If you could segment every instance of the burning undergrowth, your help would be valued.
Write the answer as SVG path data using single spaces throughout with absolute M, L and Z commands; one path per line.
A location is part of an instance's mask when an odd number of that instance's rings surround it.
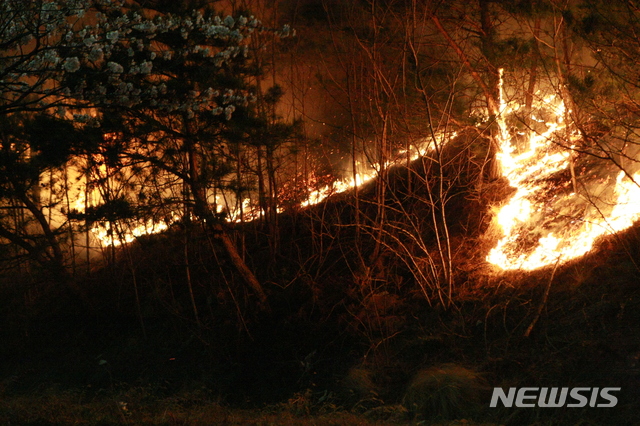
M 598 144 L 586 151 L 584 134 L 578 130 L 562 100 L 555 96 L 540 97 L 530 117 L 520 118 L 521 123 L 531 124 L 525 132 L 509 125 L 522 107 L 518 104 L 502 102 L 503 115 L 499 123 L 502 131 L 501 151 L 498 155 L 504 174 L 516 192 L 495 216 L 504 235 L 486 259 L 505 270 L 518 269 L 530 270 L 557 263 L 562 263 L 585 254 L 591 250 L 599 237 L 621 231 L 631 226 L 640 215 L 640 204 L 637 200 L 640 190 L 636 164 L 623 168 L 608 155 L 602 155 L 602 146 Z
M 640 193 L 638 168 L 633 160 L 638 156 L 625 138 L 622 145 L 611 131 L 588 132 L 589 125 L 576 124 L 557 89 L 551 86 L 536 94 L 532 105 L 526 106 L 519 102 L 517 94 L 511 101 L 505 101 L 501 92 L 501 113 L 497 120 L 499 147 L 497 158 L 505 178 L 514 191 L 510 199 L 500 207 L 496 220 L 501 236 L 485 260 L 505 270 L 530 270 L 567 261 L 583 255 L 591 250 L 599 237 L 627 229 L 640 215 Z M 356 188 L 383 187 L 377 183 L 390 169 L 409 167 L 420 158 L 426 159 L 429 166 L 415 174 L 425 181 L 439 180 L 437 165 L 449 164 L 448 151 L 459 152 L 461 141 L 469 141 L 451 129 L 403 145 L 403 149 L 394 148 L 395 155 L 383 156 L 363 145 L 361 153 L 355 158 L 341 158 L 344 167 L 340 168 L 329 157 L 312 159 L 308 169 L 289 164 L 294 170 L 287 177 L 260 183 L 274 194 L 258 196 L 248 183 L 244 191 L 217 189 L 208 194 L 213 210 L 221 217 L 232 223 L 275 218 L 276 214 L 320 204 L 330 196 L 353 191 L 358 198 Z M 114 232 L 112 225 L 93 230 L 96 239 L 107 245 L 117 245 L 122 241 L 132 242 L 137 236 L 162 231 L 181 218 L 173 211 L 164 213 L 168 219 L 143 221 Z M 431 197 L 437 192 L 434 186 L 422 201 L 434 208 L 440 202 Z M 80 211 L 92 204 L 79 197 L 76 207 Z M 178 199 L 182 187 L 170 187 L 171 197 Z M 399 200 L 385 196 L 392 204 L 389 209 L 397 209 Z M 401 196 L 401 192 L 387 184 L 390 195 Z M 444 226 L 454 226 L 444 214 Z M 486 135 L 477 139 L 488 146 Z M 460 164 L 455 173 L 460 173 L 466 167 Z M 469 158 L 486 156 L 469 153 Z M 401 205 L 400 214 L 408 214 Z M 382 200 L 380 191 L 376 204 Z

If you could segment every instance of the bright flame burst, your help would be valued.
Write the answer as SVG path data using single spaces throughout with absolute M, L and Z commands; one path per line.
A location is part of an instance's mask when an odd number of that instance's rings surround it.
M 593 158 L 564 147 L 576 145 L 581 138 L 573 125 L 565 122 L 566 108 L 562 99 L 554 95 L 538 98 L 532 107 L 528 130 L 520 131 L 509 129 L 508 124 L 524 109 L 522 104 L 504 101 L 501 86 L 500 91 L 501 114 L 497 121 L 501 131 L 500 151 L 497 157 L 504 175 L 515 190 L 514 196 L 497 212 L 496 219 L 502 231 L 502 237 L 487 256 L 487 261 L 505 270 L 531 270 L 577 258 L 590 251 L 598 237 L 628 229 L 640 216 L 640 173 L 629 174 L 609 164 L 594 167 Z M 130 224 L 117 232 L 95 225 L 92 233 L 104 245 L 117 245 L 131 242 L 139 236 L 163 231 L 180 218 L 176 216 L 166 221 Z M 342 193 L 373 180 L 379 173 L 380 165 L 373 164 L 358 171 L 357 175 L 311 190 L 299 207 L 305 207 L 318 204 L 333 194 Z M 250 221 L 260 217 L 260 209 L 247 199 L 242 200 L 241 206 L 231 207 L 216 198 L 216 212 L 221 213 L 222 204 L 227 205 L 227 220 L 231 222 Z M 410 152 L 399 152 L 399 158 L 387 163 L 387 167 L 424 156 L 431 149 L 432 141 L 426 139 L 411 147 Z M 442 136 L 438 143 L 443 144 L 456 137 L 455 133 Z M 574 187 L 572 175 L 576 176 L 578 191 Z
M 356 175 L 348 178 L 336 180 L 330 184 L 309 192 L 307 199 L 300 203 L 300 207 L 306 207 L 320 203 L 330 196 L 348 191 L 353 189 L 357 186 L 365 185 L 375 179 L 379 174 L 381 170 L 380 164 L 376 163 L 369 165 L 364 165 L 358 161 L 356 165 L 363 169 L 357 171 Z M 398 157 L 390 161 L 384 163 L 385 168 L 397 166 L 402 164 L 408 161 L 412 162 L 426 155 L 433 147 L 433 139 L 426 138 L 419 141 L 408 149 L 403 149 L 398 151 Z M 452 132 L 448 135 L 442 134 L 437 138 L 436 143 L 442 145 L 457 136 L 457 132 Z
M 506 121 L 513 117 L 522 106 L 501 99 L 501 115 L 498 121 L 501 131 L 501 151 L 497 156 L 504 175 L 516 192 L 497 214 L 497 221 L 502 230 L 503 236 L 487 257 L 487 261 L 506 270 L 531 270 L 552 264 L 562 263 L 586 254 L 592 249 L 597 238 L 603 235 L 615 233 L 630 227 L 640 216 L 640 172 L 632 176 L 609 164 L 602 166 L 594 172 L 593 159 L 585 154 L 579 155 L 564 146 L 571 146 L 579 140 L 579 134 L 564 119 L 566 111 L 563 101 L 554 95 L 537 101 L 531 117 L 531 127 L 538 131 L 514 133 L 508 129 Z M 577 194 L 572 180 L 571 164 L 573 160 L 574 172 L 582 170 L 582 175 L 578 176 Z
M 91 229 L 93 236 L 103 245 L 112 245 L 117 246 L 132 242 L 138 237 L 161 232 L 169 228 L 171 224 L 179 220 L 179 215 L 175 215 L 169 219 L 156 221 L 152 220 L 144 221 L 119 221 L 115 223 L 96 223 Z M 353 177 L 336 180 L 329 184 L 314 189 L 310 187 L 305 200 L 298 205 L 303 208 L 318 204 L 330 196 L 351 190 L 356 186 L 360 186 L 368 183 L 377 177 L 381 169 L 380 164 L 364 164 L 357 161 L 358 171 Z M 231 223 L 249 222 L 260 218 L 265 213 L 259 207 L 252 203 L 250 198 L 244 198 L 241 203 L 229 203 L 225 198 L 218 195 L 215 199 L 215 209 L 218 214 L 225 212 L 227 221 Z M 423 139 L 414 144 L 407 150 L 398 150 L 398 157 L 385 163 L 385 167 L 392 167 L 407 161 L 413 161 L 425 155 L 433 146 L 433 141 L 429 139 Z M 76 210 L 84 212 L 85 196 L 81 193 L 75 204 Z M 457 133 L 453 132 L 446 137 L 442 135 L 436 142 L 443 145 L 448 140 L 455 137 Z M 283 213 L 283 209 L 279 206 L 276 213 Z M 92 199 L 100 197 L 96 194 L 92 194 Z M 94 204 L 99 200 L 93 200 Z
M 159 221 L 157 222 L 150 219 L 143 223 L 133 226 L 128 226 L 120 231 L 117 226 L 109 227 L 98 225 L 94 225 L 91 230 L 96 238 L 103 244 L 108 245 L 121 246 L 119 245 L 131 243 L 139 237 L 145 235 L 149 235 L 161 232 L 166 230 L 169 228 L 169 224 L 165 221 Z

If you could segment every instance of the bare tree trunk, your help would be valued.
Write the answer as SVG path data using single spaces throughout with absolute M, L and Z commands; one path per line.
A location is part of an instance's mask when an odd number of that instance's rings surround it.
M 21 200 L 29 211 L 35 217 L 44 234 L 52 254 L 52 261 L 55 262 L 56 268 L 66 271 L 66 267 L 63 253 L 58 240 L 45 216 L 40 209 L 28 196 L 24 195 Z
M 538 77 L 538 65 L 540 53 L 539 48 L 539 41 L 541 22 L 541 18 L 536 18 L 533 30 L 533 43 L 532 62 L 529 71 L 529 78 L 525 94 L 523 119 L 526 129 L 527 136 L 526 140 L 530 140 L 533 132 L 532 125 L 532 117 L 531 119 L 534 95 L 536 89 Z M 519 151 L 529 148 L 527 147 L 518 146 Z
M 499 69 L 495 66 L 496 54 L 495 26 L 491 17 L 489 8 L 490 0 L 479 0 L 481 25 L 481 38 L 482 50 L 486 63 L 486 74 L 488 82 L 488 89 L 487 98 L 493 101 L 488 101 L 489 111 L 489 120 L 491 133 L 490 142 L 490 159 L 489 180 L 495 180 L 501 176 L 501 171 L 496 156 L 500 150 L 501 134 L 501 130 L 498 125 L 498 121 L 500 113 L 500 107 L 499 103 L 500 95 L 500 80 L 501 78 Z
M 489 116 L 490 130 L 490 143 L 488 149 L 488 160 L 490 169 L 489 174 L 489 179 L 494 179 L 499 177 L 501 173 L 497 160 L 496 155 L 499 151 L 499 145 L 500 131 L 498 128 L 496 120 L 500 114 L 499 95 L 499 76 L 498 71 L 489 63 L 488 78 L 488 83 L 483 79 L 477 69 L 472 64 L 468 56 L 451 36 L 448 31 L 444 28 L 437 15 L 433 14 L 431 18 L 437 29 L 444 37 L 449 45 L 456 53 L 465 67 L 481 89 L 485 97 Z M 494 29 L 490 17 L 488 9 L 488 1 L 484 0 L 479 0 L 481 15 L 481 24 L 483 33 L 482 37 L 483 52 L 490 54 L 493 50 L 493 35 Z
M 565 129 L 565 137 L 569 140 L 571 130 L 569 126 L 572 120 L 570 111 L 576 111 L 572 96 L 568 89 L 568 77 L 571 73 L 570 50 L 568 44 L 568 36 L 566 33 L 566 25 L 562 16 L 559 23 L 553 26 L 558 29 L 554 36 L 555 41 L 559 37 L 561 47 L 555 46 L 554 57 L 558 79 L 558 90 L 565 105 L 564 120 L 566 124 Z M 578 193 L 578 188 L 575 170 L 575 156 L 572 154 L 569 158 L 569 167 L 571 175 L 572 184 L 574 193 Z M 557 52 L 559 48 L 563 51 L 561 53 Z
M 70 254 L 71 260 L 71 266 L 72 276 L 76 277 L 76 256 L 75 237 L 72 222 L 68 220 L 68 235 L 71 252 Z M 66 211 L 70 213 L 72 209 L 69 194 L 69 187 L 68 166 L 69 165 L 65 164 L 64 169 L 64 185 L 65 197 Z
M 206 222 L 207 226 L 215 232 L 217 238 L 219 238 L 233 265 L 236 270 L 245 282 L 256 294 L 260 302 L 261 308 L 268 311 L 269 307 L 267 302 L 267 298 L 261 285 L 253 273 L 248 267 L 238 251 L 237 247 L 221 224 L 217 221 L 210 208 L 206 199 L 205 191 L 199 176 L 199 168 L 194 142 L 186 140 L 185 144 L 189 165 L 189 174 L 190 180 L 189 185 L 194 198 L 195 212 L 198 217 Z
M 267 213 L 268 221 L 270 252 L 272 260 L 272 263 L 275 263 L 275 256 L 278 251 L 279 242 L 278 225 L 278 217 L 277 213 L 278 203 L 278 192 L 276 174 L 274 163 L 273 147 L 267 146 L 266 149 L 266 163 L 269 191 L 267 201 L 268 208 Z
M 268 215 L 267 213 L 268 207 L 266 190 L 266 186 L 264 180 L 262 146 L 257 144 L 256 149 L 257 159 L 257 163 L 256 172 L 258 180 L 258 199 L 260 211 L 260 218 L 264 221 L 265 225 L 268 221 Z
M 185 270 L 188 288 L 193 311 L 195 320 L 198 327 L 201 327 L 200 319 L 198 310 L 194 294 L 193 289 L 191 274 L 191 265 L 188 247 L 189 247 L 190 235 L 190 229 L 188 226 L 185 231 L 184 242 L 184 250 Z
M 253 273 L 246 264 L 239 254 L 235 245 L 228 234 L 223 228 L 221 224 L 215 224 L 213 227 L 217 234 L 216 236 L 220 239 L 236 270 L 241 276 L 247 285 L 254 291 L 260 302 L 262 309 L 268 311 L 270 310 L 267 298 L 262 286 Z
M 467 55 L 457 43 L 449 34 L 442 25 L 438 17 L 434 14 L 432 16 L 432 20 L 438 30 L 445 38 L 450 46 L 456 53 L 473 78 L 480 87 L 485 96 L 488 110 L 490 115 L 497 116 L 499 112 L 499 102 L 494 92 L 482 78 L 476 69 L 471 63 Z
M 423 169 L 422 176 L 416 175 L 417 179 L 424 185 L 426 192 L 423 202 L 429 207 L 431 216 L 430 220 L 437 246 L 437 255 L 430 256 L 425 243 L 420 236 L 421 232 L 417 223 L 410 223 L 416 236 L 417 245 L 427 257 L 429 268 L 424 273 L 420 267 L 420 273 L 414 274 L 420 282 L 431 281 L 434 290 L 440 303 L 444 306 L 451 306 L 454 287 L 454 282 L 451 240 L 447 217 L 447 203 L 449 196 L 450 187 L 446 184 L 449 180 L 444 171 L 445 161 L 443 150 L 444 141 L 441 135 L 437 134 L 439 125 L 446 118 L 438 117 L 433 117 L 431 103 L 424 80 L 420 75 L 421 58 L 419 50 L 421 45 L 415 38 L 416 22 L 411 22 L 412 26 L 407 33 L 407 45 L 416 68 L 415 88 L 422 98 L 427 116 L 433 150 L 433 158 L 423 160 Z M 467 59 L 467 67 L 471 66 L 466 57 L 462 56 L 463 63 Z M 442 33 L 445 29 L 437 21 Z M 413 8 L 415 12 L 417 4 L 414 0 Z M 488 103 L 492 102 L 493 97 L 488 97 Z M 453 40 L 449 38 L 450 42 L 457 46 Z M 479 77 L 474 69 L 469 69 Z M 459 55 L 464 53 L 459 49 Z M 455 88 L 452 84 L 452 93 Z M 444 124 L 445 131 L 448 125 Z M 449 36 L 444 32 L 445 38 Z M 440 282 L 442 278 L 444 287 Z
M 388 172 L 386 163 L 388 158 L 388 136 L 389 116 L 387 111 L 383 118 L 381 136 L 380 134 L 379 154 L 378 158 L 379 170 L 376 182 L 376 196 L 377 210 L 375 224 L 375 244 L 373 252 L 370 259 L 371 263 L 376 263 L 380 255 L 380 252 L 384 230 L 386 211 L 386 192 L 388 181 Z

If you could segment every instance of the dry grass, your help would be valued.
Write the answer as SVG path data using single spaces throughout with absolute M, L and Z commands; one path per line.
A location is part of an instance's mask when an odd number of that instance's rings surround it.
M 391 424 L 367 419 L 347 412 L 338 412 L 313 416 L 304 416 L 284 410 L 249 410 L 231 409 L 213 402 L 209 403 L 201 402 L 195 405 L 177 403 L 174 399 L 165 399 L 153 401 L 123 401 L 116 399 L 104 399 L 85 401 L 79 395 L 67 392 L 61 394 L 33 397 L 15 397 L 0 401 L 0 424 L 15 425 L 65 425 L 69 424 L 90 425 L 262 425 L 356 425 L 369 426 Z
M 343 380 L 343 386 L 345 390 L 359 400 L 371 397 L 377 395 L 377 391 L 376 386 L 373 380 L 373 372 L 368 368 L 360 366 L 350 368 Z
M 268 406 L 262 409 L 237 409 L 226 407 L 204 396 L 201 392 L 186 393 L 170 397 L 156 397 L 147 388 L 137 387 L 124 392 L 107 395 L 89 396 L 80 391 L 50 389 L 35 395 L 10 396 L 4 395 L 0 400 L 0 424 L 25 426 L 32 425 L 164 425 L 168 426 L 179 425 L 228 425 L 285 426 L 290 425 L 379 426 L 408 424 L 406 416 L 386 417 L 355 413 L 335 408 L 331 410 L 317 410 L 312 414 L 300 412 L 298 399 L 273 406 Z M 475 426 L 473 422 L 463 420 L 451 423 L 445 422 L 440 425 Z M 384 406 L 389 410 L 397 414 L 400 406 Z
M 486 387 L 480 374 L 474 371 L 456 364 L 447 364 L 420 370 L 414 377 L 408 388 L 404 398 L 404 405 L 419 418 L 430 419 L 451 419 L 467 417 L 473 413 L 481 399 Z

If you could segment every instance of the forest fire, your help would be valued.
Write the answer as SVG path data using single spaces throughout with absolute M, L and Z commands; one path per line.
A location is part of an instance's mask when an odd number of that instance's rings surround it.
M 579 142 L 580 136 L 570 123 L 564 122 L 568 112 L 562 99 L 555 95 L 537 98 L 532 107 L 527 130 L 515 130 L 507 125 L 521 114 L 524 106 L 514 101 L 506 102 L 501 98 L 501 116 L 498 120 L 501 132 L 500 152 L 497 157 L 503 174 L 516 191 L 507 203 L 500 208 L 496 220 L 502 231 L 502 237 L 488 255 L 487 261 L 505 270 L 531 270 L 577 258 L 590 251 L 599 237 L 621 231 L 631 226 L 640 216 L 640 198 L 640 173 L 632 174 L 608 165 L 605 174 L 579 176 L 580 184 L 577 191 L 570 174 L 570 168 L 589 170 L 584 159 L 577 156 L 570 147 Z M 169 220 L 93 225 L 92 232 L 101 245 L 118 245 L 131 242 L 140 236 L 163 231 L 180 218 L 176 216 Z M 381 169 L 379 164 L 366 165 L 359 162 L 361 168 L 355 176 L 335 180 L 330 184 L 317 188 L 310 187 L 306 199 L 298 204 L 302 208 L 318 204 L 332 195 L 342 193 L 372 181 Z M 226 212 L 226 220 L 233 223 L 253 221 L 261 217 L 260 208 L 247 197 L 240 203 L 231 202 L 233 195 L 215 198 L 216 213 Z M 433 142 L 425 139 L 412 146 L 409 152 L 398 151 L 398 158 L 386 163 L 385 168 L 426 155 Z M 447 143 L 444 137 L 437 143 Z
M 469 424 L 640 424 L 640 315 L 640 60 L 640 3 L 631 1 L 420 1 L 220 0 L 216 1 L 62 0 L 23 1 L 0 0 L 0 355 L 0 424 L 227 424 Z
M 495 216 L 503 235 L 487 256 L 487 261 L 505 270 L 531 270 L 576 258 L 590 251 L 598 237 L 627 229 L 640 215 L 640 198 L 640 173 L 633 175 L 608 167 L 606 175 L 581 176 L 579 191 L 575 190 L 569 171 L 572 165 L 576 168 L 585 160 L 577 157 L 567 145 L 577 144 L 580 137 L 572 125 L 565 122 L 566 110 L 564 103 L 558 96 L 552 95 L 538 98 L 533 106 L 528 131 L 518 131 L 508 128 L 508 123 L 521 112 L 523 106 L 515 102 L 500 101 L 502 114 L 498 121 L 501 131 L 501 144 L 498 159 L 504 175 L 516 192 Z M 167 221 L 147 221 L 143 223 L 127 224 L 96 225 L 91 229 L 95 237 L 102 245 L 119 245 L 133 241 L 136 237 L 166 230 L 177 217 Z M 331 195 L 345 192 L 374 180 L 380 167 L 375 164 L 366 167 L 361 164 L 362 168 L 355 176 L 336 180 L 319 188 L 310 188 L 307 198 L 298 205 L 302 208 L 318 204 Z M 236 207 L 225 198 L 225 203 L 216 198 L 216 213 L 226 211 L 228 222 L 252 221 L 260 217 L 260 208 L 246 199 Z M 386 168 L 408 159 L 412 161 L 427 153 L 432 141 L 424 140 L 412 147 L 409 153 L 399 152 L 399 159 L 387 162 Z
M 367 164 L 357 161 L 356 165 L 362 168 L 353 176 L 333 181 L 331 184 L 322 186 L 321 188 L 313 189 L 309 192 L 307 199 L 300 203 L 300 207 L 305 207 L 318 204 L 332 195 L 345 192 L 372 181 L 377 177 L 381 169 L 380 163 Z M 422 139 L 408 149 L 403 149 L 398 151 L 398 156 L 392 160 L 385 163 L 383 167 L 387 168 L 399 165 L 407 161 L 411 162 L 426 154 L 431 149 L 433 144 L 430 139 Z M 441 144 L 446 142 L 443 135 L 437 143 Z M 452 138 L 456 136 L 454 131 L 448 138 Z
M 167 230 L 170 225 L 165 221 L 154 221 L 150 219 L 145 223 L 134 226 L 119 226 L 115 224 L 110 225 L 94 225 L 91 230 L 96 238 L 104 245 L 109 245 L 118 246 L 130 243 L 140 236 L 154 234 Z
M 112 223 L 103 222 L 94 224 L 91 228 L 92 234 L 102 246 L 119 246 L 123 244 L 132 242 L 138 237 L 158 233 L 168 229 L 172 224 L 180 219 L 180 215 L 174 214 L 172 218 L 168 219 L 129 222 L 125 220 L 119 220 Z M 343 193 L 365 184 L 375 179 L 381 168 L 379 164 L 369 164 L 357 161 L 358 171 L 355 175 L 347 178 L 337 179 L 328 184 L 317 187 L 310 186 L 305 199 L 297 205 L 302 208 L 319 204 L 332 195 Z M 230 193 L 223 196 L 216 195 L 214 205 L 217 214 L 224 214 L 227 222 L 232 223 L 250 222 L 258 219 L 266 213 L 250 198 L 244 198 L 241 203 L 235 202 L 235 195 Z M 428 139 L 422 139 L 407 149 L 399 150 L 396 158 L 385 163 L 385 167 L 391 167 L 413 161 L 424 155 L 432 148 L 433 142 Z M 75 209 L 80 212 L 84 212 L 84 191 L 79 191 L 79 197 L 75 204 Z M 99 203 L 100 197 L 99 192 L 96 191 L 88 197 L 94 204 Z M 437 142 L 442 144 L 447 142 L 443 137 Z M 285 210 L 278 206 L 277 213 L 281 213 Z M 449 138 L 456 137 L 456 132 L 449 134 Z
M 565 106 L 563 101 L 554 95 L 540 100 L 533 110 L 531 127 L 536 129 L 528 135 L 521 133 L 528 145 L 518 151 L 516 139 L 505 123 L 508 119 L 519 111 L 523 105 L 501 102 L 502 116 L 499 123 L 502 131 L 501 152 L 497 155 L 504 175 L 516 192 L 500 210 L 496 218 L 502 230 L 503 236 L 487 257 L 487 261 L 505 270 L 532 270 L 549 265 L 562 263 L 589 253 L 598 237 L 618 232 L 631 226 L 640 216 L 640 174 L 632 175 L 611 165 L 604 166 L 606 173 L 589 171 L 588 166 L 578 167 L 590 159 L 577 156 L 570 148 L 579 141 L 580 136 L 570 123 L 565 122 Z M 577 186 L 571 166 L 575 169 L 586 170 Z
M 330 196 L 335 194 L 342 193 L 355 187 L 355 186 L 359 186 L 372 180 L 375 176 L 375 174 L 371 172 L 361 172 L 356 174 L 355 178 L 353 177 L 346 179 L 333 181 L 333 183 L 311 191 L 307 199 L 300 204 L 301 207 L 305 207 L 318 204 Z

